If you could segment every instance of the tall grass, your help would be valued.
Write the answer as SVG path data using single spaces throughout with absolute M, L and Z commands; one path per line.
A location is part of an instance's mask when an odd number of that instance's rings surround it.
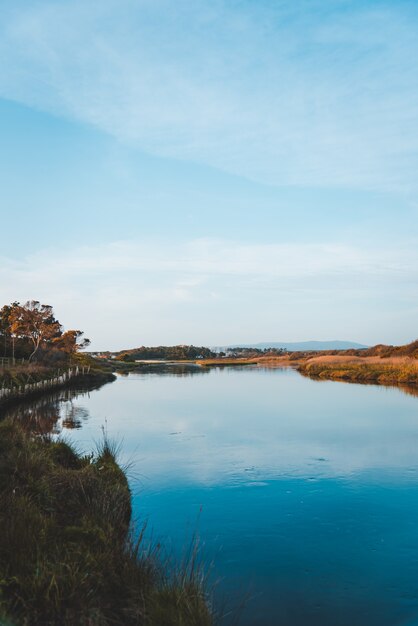
M 13 625 L 108 626 L 117 624 L 155 626 L 208 626 L 214 622 L 204 590 L 204 585 L 197 568 L 191 562 L 189 568 L 168 577 L 156 552 L 144 547 L 143 535 L 134 540 L 131 525 L 131 496 L 125 474 L 116 461 L 114 448 L 106 439 L 94 455 L 83 456 L 67 443 L 46 438 L 35 438 L 26 433 L 15 423 L 4 421 L 0 426 L 0 623 Z
M 4 384 L 6 386 L 19 386 L 31 382 L 35 382 L 56 375 L 57 369 L 42 364 L 32 363 L 26 363 L 24 364 L 18 364 L 5 368 L 0 368 L 0 384 Z
M 418 360 L 407 358 L 378 358 L 374 357 L 364 358 L 354 358 L 338 356 L 328 356 L 315 358 L 308 360 L 300 365 L 298 369 L 303 374 L 313 377 L 324 379 L 331 379 L 344 380 L 356 382 L 375 382 L 383 384 L 418 384 Z

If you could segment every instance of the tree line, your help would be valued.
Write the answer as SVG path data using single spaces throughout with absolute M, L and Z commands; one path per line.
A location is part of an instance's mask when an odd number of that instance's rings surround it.
M 159 346 L 151 347 L 143 346 L 134 349 L 121 351 L 115 354 L 117 360 L 121 360 L 127 362 L 134 362 L 138 360 L 195 360 L 200 358 L 209 359 L 224 357 L 235 358 L 250 358 L 260 356 L 280 356 L 287 353 L 286 349 L 278 348 L 267 348 L 263 349 L 240 347 L 228 348 L 224 351 L 219 351 L 208 348 L 208 347 L 188 345 L 177 345 L 173 346 Z M 104 353 L 110 355 L 113 353 Z
M 281 356 L 287 354 L 287 350 L 284 348 L 265 348 L 243 347 L 233 347 L 227 349 L 226 352 L 221 352 L 220 355 L 225 355 L 229 357 L 236 358 L 250 358 L 260 356 Z
M 137 360 L 149 360 L 153 359 L 160 360 L 195 360 L 201 358 L 213 358 L 218 355 L 207 347 L 198 347 L 191 345 L 177 345 L 175 346 L 163 346 L 149 347 L 143 346 L 139 348 L 124 351 L 117 354 L 117 359 L 127 362 L 134 362 Z
M 4 305 L 0 310 L 0 354 L 13 359 L 20 358 L 26 359 L 30 362 L 35 361 L 58 361 L 67 360 L 73 355 L 90 344 L 90 340 L 83 337 L 84 333 L 79 330 L 70 330 L 64 331 L 63 327 L 56 317 L 52 305 L 42 304 L 36 300 L 30 300 L 25 303 L 14 302 L 9 305 Z

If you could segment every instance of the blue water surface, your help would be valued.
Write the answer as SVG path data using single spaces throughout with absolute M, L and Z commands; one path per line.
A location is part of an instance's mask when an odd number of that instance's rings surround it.
M 227 613 L 222 623 L 229 624 L 238 617 L 242 626 L 371 626 L 418 625 L 418 399 L 411 391 L 374 386 L 312 381 L 289 369 L 242 368 L 209 369 L 176 367 L 125 376 L 99 390 L 72 398 L 64 397 L 49 410 L 49 418 L 55 415 L 55 428 L 87 451 L 101 438 L 103 429 L 121 444 L 121 461 L 128 464 L 137 527 L 147 521 L 147 536 L 164 545 L 165 553 L 179 559 L 185 554 L 195 532 L 200 536 L 200 554 L 209 570 L 217 608 Z

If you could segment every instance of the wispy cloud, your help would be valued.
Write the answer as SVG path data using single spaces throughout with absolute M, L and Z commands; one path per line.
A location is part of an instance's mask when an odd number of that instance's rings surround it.
M 416 191 L 418 160 L 418 45 L 416 37 L 418 14 L 410 2 L 334 2 L 290 2 L 228 3 L 223 0 L 188 2 L 113 0 L 66 0 L 58 2 L 25 2 L 1 7 L 0 46 L 0 95 L 89 124 L 155 154 L 196 161 L 270 184 L 337 186 Z
M 50 281 L 87 276 L 92 277 L 134 273 L 159 274 L 183 274 L 188 277 L 181 284 L 192 287 L 200 282 L 195 276 L 252 276 L 264 278 L 306 278 L 324 275 L 398 275 L 404 273 L 409 276 L 417 266 L 418 256 L 412 246 L 401 250 L 366 249 L 339 243 L 297 244 L 249 244 L 219 239 L 200 239 L 180 244 L 147 243 L 128 240 L 95 246 L 88 246 L 62 251 L 52 248 L 29 256 L 21 262 L 4 259 L 1 271 L 29 277 L 38 276 Z
M 334 243 L 266 245 L 204 239 L 178 244 L 150 244 L 134 241 L 122 241 L 100 246 L 84 247 L 68 251 L 53 249 L 32 255 L 20 261 L 3 258 L 0 264 L 0 302 L 36 298 L 53 305 L 64 324 L 82 328 L 95 339 L 95 345 L 101 347 L 121 347 L 139 343 L 191 341 L 214 344 L 259 338 L 261 333 L 277 339 L 279 327 L 282 340 L 300 339 L 300 324 L 302 318 L 304 332 L 316 337 L 332 336 L 372 341 L 366 333 L 372 329 L 378 331 L 383 298 L 387 315 L 392 315 L 391 328 L 398 326 L 407 333 L 407 327 L 400 325 L 403 314 L 416 315 L 418 308 L 415 286 L 418 280 L 418 247 L 412 244 L 402 249 L 366 249 Z M 376 335 L 376 341 L 385 337 Z

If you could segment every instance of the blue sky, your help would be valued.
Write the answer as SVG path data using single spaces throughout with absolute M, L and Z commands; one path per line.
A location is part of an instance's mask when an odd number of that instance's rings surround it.
M 275 340 L 350 339 L 367 343 L 401 343 L 415 338 L 418 318 L 418 4 L 406 1 L 285 0 L 269 1 L 62 0 L 58 2 L 23 0 L 16 4 L 0 0 L 0 196 L 1 200 L 0 301 L 36 299 L 53 304 L 65 326 L 83 328 L 97 349 L 161 343 L 223 344 Z

